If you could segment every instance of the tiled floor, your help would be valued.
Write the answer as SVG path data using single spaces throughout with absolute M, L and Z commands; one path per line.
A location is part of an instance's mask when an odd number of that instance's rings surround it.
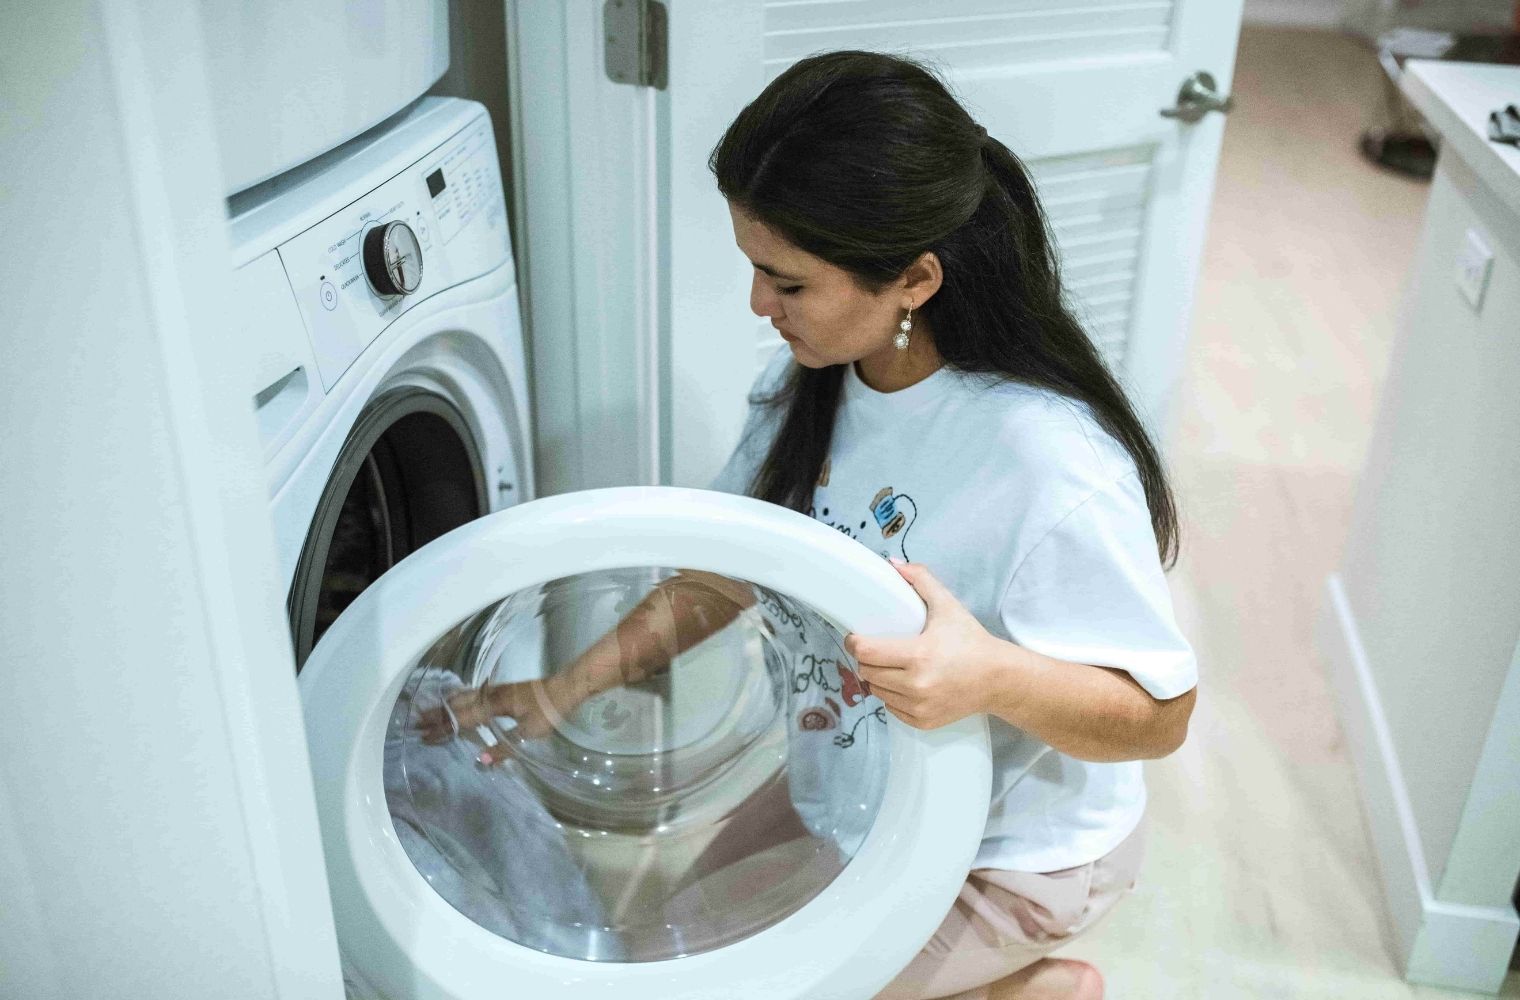
M 1337 563 L 1423 212 L 1426 185 L 1380 172 L 1359 159 L 1354 140 L 1381 108 L 1377 65 L 1357 41 L 1327 33 L 1246 29 L 1234 87 L 1238 103 L 1227 127 L 1171 461 L 1184 513 L 1184 560 L 1172 577 L 1180 612 L 1199 651 L 1203 680 L 1189 743 L 1175 755 L 1148 768 L 1152 796 L 1150 852 L 1142 887 L 1089 937 L 1066 952 L 1099 964 L 1111 998 L 1374 998 L 1468 996 L 1405 984 L 1394 965 L 1386 913 L 1354 775 L 1312 634 L 1326 573 Z M 1511 974 L 1503 996 L 1520 996 L 1520 974 Z

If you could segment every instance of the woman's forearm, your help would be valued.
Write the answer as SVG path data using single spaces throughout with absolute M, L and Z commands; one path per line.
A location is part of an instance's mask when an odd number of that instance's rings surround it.
M 1197 689 L 1165 701 L 1155 699 L 1124 671 L 1053 659 L 1003 640 L 989 637 L 987 673 L 993 680 L 986 710 L 1069 756 L 1097 763 L 1164 757 L 1177 749 L 1184 740 Z
M 583 653 L 559 676 L 581 698 L 618 686 L 643 681 L 668 666 L 671 660 L 725 628 L 743 610 L 756 602 L 750 586 L 717 574 L 686 570 L 660 583 L 615 626 Z

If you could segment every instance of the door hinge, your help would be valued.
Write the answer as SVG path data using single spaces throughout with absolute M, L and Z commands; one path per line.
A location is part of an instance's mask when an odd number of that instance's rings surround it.
M 667 85 L 667 31 L 668 17 L 665 5 L 657 0 L 606 0 L 603 7 L 603 27 L 606 74 L 613 82 L 664 89 Z

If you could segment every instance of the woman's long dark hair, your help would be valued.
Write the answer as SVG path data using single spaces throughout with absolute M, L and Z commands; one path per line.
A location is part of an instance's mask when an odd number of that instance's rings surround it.
M 848 271 L 865 290 L 879 291 L 928 250 L 942 263 L 942 286 L 918 311 L 932 330 L 938 354 L 953 368 L 1044 388 L 1087 404 L 1100 425 L 1128 450 L 1140 475 L 1162 564 L 1174 565 L 1179 547 L 1176 508 L 1159 456 L 1129 401 L 1063 298 L 1056 253 L 1041 206 L 1020 159 L 976 124 L 935 75 L 912 61 L 879 53 L 839 51 L 806 58 L 787 69 L 741 112 L 714 150 L 709 163 L 723 196 L 801 249 Z M 788 378 L 766 404 L 785 407 L 779 430 L 749 489 L 754 496 L 805 512 L 828 452 L 842 384 L 843 365 L 811 370 L 794 364 Z

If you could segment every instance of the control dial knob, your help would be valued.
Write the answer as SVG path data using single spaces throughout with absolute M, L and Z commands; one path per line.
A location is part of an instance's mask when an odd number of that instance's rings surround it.
M 422 252 L 414 231 L 404 222 L 394 221 L 371 228 L 364 236 L 362 252 L 363 263 L 369 281 L 378 295 L 393 296 L 411 294 L 419 288 L 422 276 Z

